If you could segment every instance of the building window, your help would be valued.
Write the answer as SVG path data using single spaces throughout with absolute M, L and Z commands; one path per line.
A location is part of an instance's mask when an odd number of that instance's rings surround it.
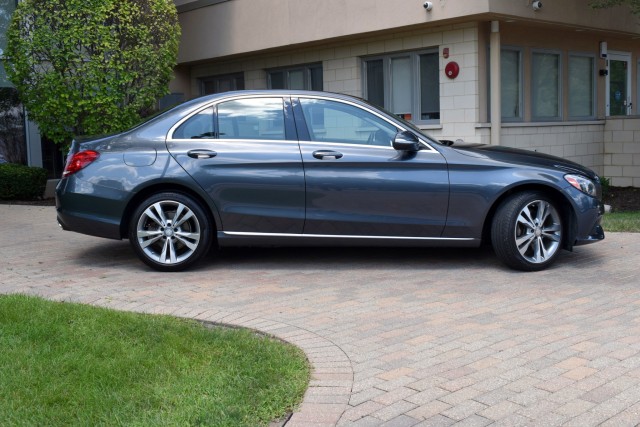
M 237 90 L 244 90 L 244 73 L 233 73 L 235 74 L 230 74 L 208 77 L 200 79 L 201 87 L 201 94 L 205 95 L 230 91 Z
M 521 51 L 514 49 L 501 49 L 501 56 L 501 116 L 504 121 L 514 121 L 522 119 L 522 80 L 521 57 Z
M 274 89 L 308 90 L 323 91 L 323 71 L 321 63 L 271 70 L 268 71 L 268 89 Z
M 561 120 L 561 85 L 560 81 L 561 71 L 561 58 L 559 53 L 534 51 L 532 54 L 531 73 L 531 96 L 532 120 Z
M 595 118 L 595 59 L 593 55 L 588 55 L 570 54 L 568 60 L 568 113 L 570 118 Z
M 372 103 L 387 109 L 398 116 L 417 123 L 429 123 L 440 122 L 439 65 L 438 51 L 427 51 L 425 52 L 416 52 L 365 59 L 363 68 L 364 74 L 364 97 Z

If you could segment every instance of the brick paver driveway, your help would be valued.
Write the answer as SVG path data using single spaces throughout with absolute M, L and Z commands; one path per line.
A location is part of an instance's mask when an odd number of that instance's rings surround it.
M 300 411 L 294 414 L 288 425 L 489 425 L 636 425 L 640 420 L 640 235 L 610 233 L 604 242 L 565 253 L 553 269 L 535 274 L 509 271 L 497 262 L 490 250 L 356 249 L 252 249 L 225 251 L 192 271 L 176 274 L 153 273 L 135 258 L 126 241 L 110 241 L 57 230 L 54 208 L 0 205 L 2 230 L 0 293 L 23 292 L 58 300 L 77 301 L 120 309 L 175 315 L 251 327 L 283 338 L 304 348 L 314 367 L 313 380 Z

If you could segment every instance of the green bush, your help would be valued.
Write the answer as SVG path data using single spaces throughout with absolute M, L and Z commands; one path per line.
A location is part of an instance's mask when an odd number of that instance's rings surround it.
M 609 193 L 611 185 L 610 182 L 611 182 L 609 178 L 604 177 L 600 177 L 600 180 L 602 191 L 603 196 L 607 196 Z
M 17 164 L 0 164 L 0 199 L 5 200 L 28 200 L 40 198 L 43 196 L 47 180 L 47 170 L 37 167 L 30 167 Z

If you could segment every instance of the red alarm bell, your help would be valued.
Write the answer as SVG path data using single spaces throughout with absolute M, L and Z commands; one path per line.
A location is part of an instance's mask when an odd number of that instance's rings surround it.
M 445 70 L 445 74 L 451 79 L 455 79 L 458 75 L 460 70 L 459 65 L 455 62 L 450 62 L 446 65 Z

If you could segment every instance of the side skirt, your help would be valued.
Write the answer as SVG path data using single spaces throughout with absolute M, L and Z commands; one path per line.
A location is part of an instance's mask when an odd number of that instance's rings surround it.
M 218 231 L 217 238 L 219 246 L 296 246 L 367 246 L 390 247 L 479 247 L 482 240 L 474 238 L 439 238 L 396 236 L 374 236 L 340 235 L 291 234 L 281 233 L 228 232 L 227 232 Z

